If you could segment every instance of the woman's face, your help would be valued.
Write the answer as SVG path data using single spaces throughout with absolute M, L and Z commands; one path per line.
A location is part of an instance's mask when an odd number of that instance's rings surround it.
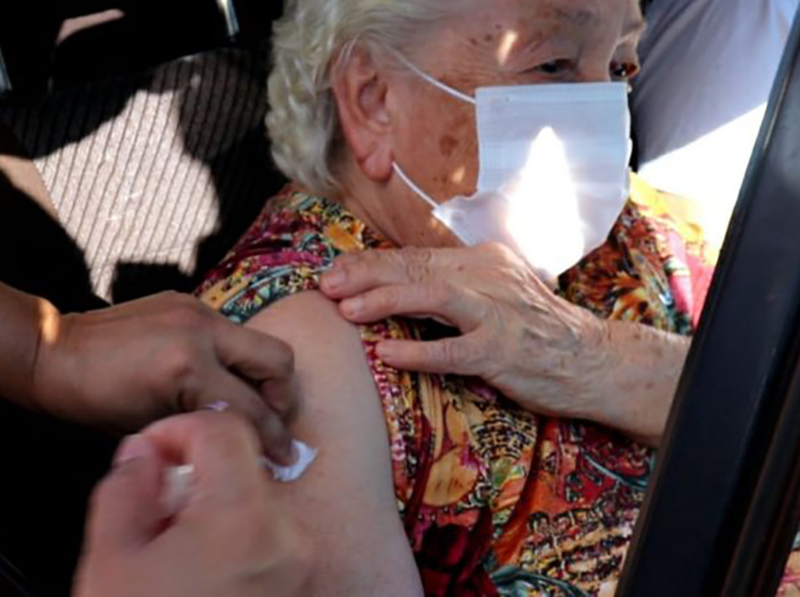
M 406 51 L 408 58 L 424 71 L 449 86 L 471 96 L 478 87 L 493 86 L 626 80 L 638 71 L 637 45 L 644 25 L 637 0 L 465 0 L 463 13 L 434 32 L 423 45 Z M 396 78 L 389 77 L 391 99 L 388 103 L 393 125 L 391 143 L 392 157 L 417 184 L 437 201 L 442 202 L 456 195 L 472 195 L 475 191 L 478 173 L 478 157 L 474 107 L 447 94 L 407 71 L 398 63 Z M 395 176 L 388 187 L 396 217 L 389 233 L 399 245 L 438 246 L 453 244 L 454 238 L 434 221 L 426 204 L 407 189 Z

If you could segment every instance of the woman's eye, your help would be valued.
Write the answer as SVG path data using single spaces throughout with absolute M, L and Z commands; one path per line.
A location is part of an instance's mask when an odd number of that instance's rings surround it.
M 633 63 L 612 63 L 610 70 L 612 80 L 621 81 L 626 81 L 631 79 L 638 73 L 639 67 Z
M 557 75 L 563 73 L 572 69 L 572 62 L 567 59 L 559 59 L 537 65 L 536 70 L 548 75 Z

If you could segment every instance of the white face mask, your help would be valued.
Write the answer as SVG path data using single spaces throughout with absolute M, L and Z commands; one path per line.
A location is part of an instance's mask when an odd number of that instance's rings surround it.
M 522 255 L 542 280 L 554 285 L 558 276 L 605 242 L 628 198 L 628 165 L 631 153 L 630 126 L 626 83 L 578 83 L 479 88 L 474 99 L 436 80 L 403 57 L 397 57 L 419 76 L 446 93 L 476 106 L 480 167 L 477 193 L 470 197 L 457 196 L 439 205 L 406 175 L 397 163 L 393 169 L 409 188 L 432 206 L 434 216 L 468 246 L 489 242 L 503 242 Z

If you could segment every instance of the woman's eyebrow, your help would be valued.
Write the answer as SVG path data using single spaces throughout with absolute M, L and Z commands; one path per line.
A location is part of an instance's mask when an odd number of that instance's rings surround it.
M 597 11 L 592 9 L 587 9 L 587 8 L 572 10 L 560 7 L 554 9 L 554 16 L 557 20 L 566 21 L 572 24 L 583 26 L 591 23 L 597 19 Z
M 561 7 L 555 9 L 553 14 L 554 20 L 565 21 L 574 25 L 583 26 L 589 25 L 596 21 L 598 17 L 597 11 L 590 9 L 582 9 L 572 10 Z M 641 35 L 646 30 L 647 24 L 645 20 L 640 16 L 628 22 L 624 27 L 623 34 L 626 37 L 636 34 Z

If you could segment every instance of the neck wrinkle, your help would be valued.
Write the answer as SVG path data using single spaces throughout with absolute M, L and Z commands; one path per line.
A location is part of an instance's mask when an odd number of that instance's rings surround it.
M 341 167 L 338 177 L 340 181 L 340 190 L 335 198 L 343 207 L 364 222 L 367 227 L 396 246 L 402 246 L 396 234 L 392 234 L 393 228 L 383 224 L 392 220 L 390 215 L 380 208 L 382 195 L 386 195 L 379 186 L 371 181 L 364 182 L 362 177 L 352 175 L 352 166 Z

